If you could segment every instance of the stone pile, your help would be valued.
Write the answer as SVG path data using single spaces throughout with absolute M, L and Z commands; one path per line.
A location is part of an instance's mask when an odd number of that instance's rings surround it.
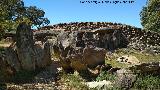
M 84 30 L 89 29 L 87 30 L 92 30 L 100 28 L 105 28 L 120 29 L 125 29 L 123 30 L 132 29 L 139 29 L 141 28 L 136 28 L 131 26 L 118 23 L 106 22 L 73 22 L 69 23 L 62 23 L 50 26 L 46 26 L 41 28 L 41 30 L 52 30 L 57 29 L 62 30 L 63 29 L 71 31 L 70 30 L 72 31 L 77 30 Z

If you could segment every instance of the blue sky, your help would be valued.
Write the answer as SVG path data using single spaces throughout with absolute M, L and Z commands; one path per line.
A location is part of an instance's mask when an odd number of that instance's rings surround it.
M 80 1 L 86 1 L 84 0 L 24 0 L 25 4 L 25 6 L 36 6 L 46 12 L 45 17 L 50 18 L 48 19 L 52 22 L 49 24 L 54 24 L 67 22 L 80 22 L 84 21 L 85 22 L 98 22 L 96 21 L 103 22 L 114 22 L 126 24 L 131 25 L 138 27 L 142 27 L 140 22 L 140 18 L 139 14 L 142 8 L 146 3 L 147 0 L 132 0 L 135 1 L 135 2 L 131 4 L 127 3 L 126 4 L 122 3 L 116 4 L 110 4 L 102 3 L 98 4 L 90 3 L 80 3 Z M 85 0 L 88 1 L 97 1 L 95 0 Z M 96 0 L 99 1 L 108 1 L 106 0 Z M 107 0 L 110 1 L 115 1 L 113 0 Z M 122 1 L 124 0 L 120 0 L 118 1 Z M 126 0 L 124 1 L 128 1 L 130 0 Z M 119 0 L 114 0 L 117 1 Z

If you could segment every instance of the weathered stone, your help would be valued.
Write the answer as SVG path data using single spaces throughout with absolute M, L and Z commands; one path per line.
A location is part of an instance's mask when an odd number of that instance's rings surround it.
M 50 64 L 51 64 L 51 49 L 50 51 L 51 47 L 51 44 L 48 42 L 47 41 L 44 45 L 44 49 L 43 62 L 44 65 L 41 65 L 44 67 Z
M 68 58 L 60 57 L 60 64 L 65 72 L 69 73 L 73 73 L 74 71 L 73 67 L 71 67 L 71 63 L 69 59 Z
M 16 47 L 18 57 L 17 60 L 19 60 L 19 61 L 21 65 L 22 69 L 27 70 L 35 70 L 37 68 L 41 68 L 47 66 L 49 63 L 50 65 L 51 59 L 51 54 L 50 50 L 51 46 L 50 43 L 47 42 L 43 44 L 43 43 L 41 44 L 35 43 L 33 39 L 33 33 L 30 28 L 30 26 L 29 26 L 24 23 L 23 23 L 19 25 L 17 29 L 16 35 L 17 39 L 16 42 L 17 40 L 16 44 L 17 48 Z
M 7 64 L 8 64 L 17 71 L 21 70 L 22 66 L 21 68 L 21 64 L 18 58 L 18 57 L 17 53 L 15 49 L 11 47 L 8 47 L 5 51 L 6 56 L 3 58 L 6 60 Z
M 41 46 L 42 45 L 35 45 L 34 49 L 35 53 L 35 66 L 38 68 L 43 68 L 50 64 L 51 62 L 51 51 L 50 50 L 51 46 L 49 42 L 46 42 L 45 44 Z
M 160 44 L 160 34 L 155 32 L 147 31 L 143 30 L 140 28 L 132 27 L 134 26 L 125 25 L 118 23 L 98 22 L 77 22 L 73 23 L 63 23 L 50 26 L 46 26 L 41 28 L 41 30 L 38 30 L 34 31 L 35 39 L 38 40 L 45 42 L 47 39 L 45 38 L 49 36 L 53 36 L 57 37 L 59 33 L 63 31 L 68 33 L 77 32 L 79 33 L 75 34 L 77 38 L 75 38 L 77 43 L 75 44 L 79 47 L 85 47 L 84 42 L 82 39 L 84 33 L 87 32 L 94 35 L 93 38 L 96 38 L 96 41 L 91 41 L 91 43 L 97 43 L 97 47 L 105 48 L 106 49 L 110 50 L 118 48 L 122 48 L 127 46 L 135 49 L 142 50 L 150 47 L 146 47 L 147 45 L 152 46 L 159 46 Z M 8 37 L 12 37 L 16 35 L 14 34 L 6 33 L 5 38 Z M 160 53 L 160 50 L 155 50 L 154 49 L 155 53 Z M 62 45 L 66 45 L 66 40 L 64 40 L 64 44 Z M 94 36 L 98 36 L 98 38 L 96 37 L 94 37 Z
M 19 60 L 20 61 L 21 61 L 22 68 L 26 70 L 35 70 L 35 56 L 34 47 L 33 32 L 31 30 L 30 26 L 29 26 L 24 23 L 23 23 L 19 25 L 17 29 L 16 35 L 17 39 L 16 37 L 17 41 L 16 39 L 17 42 L 16 43 L 17 48 L 17 52 Z
M 122 69 L 120 68 L 114 67 L 116 68 L 113 67 L 107 71 L 110 72 L 108 73 L 114 74 L 116 71 Z
M 73 66 L 74 70 L 81 71 L 86 71 L 87 69 L 87 64 L 83 62 L 82 58 L 83 58 L 82 54 L 75 54 L 77 55 L 70 56 L 71 66 L 72 68 Z
M 70 46 L 75 46 L 76 45 L 75 40 L 76 36 L 74 35 L 77 33 L 69 32 L 64 32 L 62 31 L 58 36 L 57 38 L 58 44 L 62 44 L 62 46 L 64 49 Z
M 127 90 L 131 88 L 136 79 L 136 75 L 134 75 L 130 70 L 124 69 L 120 69 L 122 70 L 118 70 L 117 73 L 117 78 L 115 84 L 116 82 L 116 85 L 123 89 Z
M 84 63 L 86 63 L 89 68 L 95 68 L 96 66 L 105 64 L 105 58 L 106 50 L 102 48 L 93 48 L 85 47 L 83 51 L 83 56 L 82 61 L 83 59 Z
M 99 89 L 97 90 L 104 88 L 105 89 L 106 87 L 106 90 L 108 86 L 108 88 L 113 87 L 112 84 L 112 82 L 104 80 L 103 81 L 93 82 L 86 82 L 86 85 L 90 88 Z
M 6 61 L 1 57 L 0 58 L 0 82 L 4 82 L 10 79 L 11 77 L 15 72 L 15 71 L 12 67 L 8 65 Z

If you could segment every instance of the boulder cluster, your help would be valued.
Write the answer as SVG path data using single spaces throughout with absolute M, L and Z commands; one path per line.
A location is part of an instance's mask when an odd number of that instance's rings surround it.
M 76 22 L 74 23 L 63 23 L 51 26 L 46 26 L 41 28 L 40 30 L 34 31 L 34 38 L 38 41 L 46 42 L 48 39 L 52 45 L 52 50 L 54 53 L 56 57 L 57 55 L 59 59 L 64 70 L 68 72 L 76 70 L 80 72 L 86 71 L 95 70 L 96 66 L 106 64 L 104 63 L 105 57 L 105 55 L 107 51 L 113 51 L 119 48 L 124 48 L 129 47 L 138 50 L 142 51 L 143 50 L 149 50 L 154 53 L 159 53 L 160 35 L 157 33 L 148 31 L 148 32 L 143 30 L 139 28 L 133 27 L 132 26 L 115 23 L 97 22 Z M 138 60 L 134 61 L 132 58 L 136 59 L 133 57 L 125 57 L 125 61 L 123 61 L 123 56 L 122 59 L 120 58 L 123 62 L 127 62 L 129 64 L 136 64 L 140 62 Z M 46 40 L 46 41 L 41 39 L 44 39 L 45 36 Z
M 14 74 L 16 72 L 23 70 L 27 71 L 31 71 L 36 70 L 36 69 L 45 67 L 51 63 L 51 59 L 50 48 L 50 44 L 46 42 L 46 43 L 40 46 L 35 43 L 33 37 L 33 32 L 31 30 L 30 26 L 29 26 L 24 23 L 23 23 L 18 26 L 16 34 L 16 42 L 11 45 L 11 46 L 4 49 L 3 52 L 0 53 L 0 70 L 1 74 L 6 74 L 5 77 L 9 76 L 8 77 L 8 78 Z M 3 80 L 5 79 L 0 79 Z
M 51 26 L 46 26 L 41 28 L 40 30 L 36 31 L 35 32 L 36 37 L 38 37 L 40 34 L 36 34 L 40 32 L 42 33 L 43 31 L 43 37 L 46 37 L 44 33 L 48 33 L 53 34 L 53 32 L 51 31 L 57 32 L 62 30 L 66 32 L 70 32 L 77 31 L 80 33 L 86 32 L 94 34 L 95 38 L 97 35 L 97 40 L 98 38 L 103 41 L 100 42 L 100 44 L 105 46 L 102 47 L 102 46 L 99 47 L 105 48 L 104 47 L 106 48 L 108 45 L 107 45 L 102 42 L 111 40 L 109 45 L 111 46 L 113 46 L 112 44 L 116 42 L 121 42 L 124 44 L 123 47 L 126 46 L 127 46 L 134 49 L 139 50 L 147 50 L 154 53 L 159 53 L 160 51 L 160 34 L 155 32 L 147 31 L 143 30 L 140 28 L 133 27 L 131 26 L 118 23 L 104 22 L 76 22 L 72 23 L 62 23 Z M 77 37 L 79 37 L 81 39 L 83 35 L 82 34 L 78 34 Z M 118 48 L 121 48 L 122 46 L 123 45 L 118 45 Z M 123 39 L 123 42 L 121 41 L 119 41 Z M 42 37 L 37 38 L 39 39 Z M 119 34 L 119 38 L 118 36 Z M 115 38 L 116 36 L 116 40 Z M 120 39 L 121 37 L 122 39 Z M 124 40 L 125 39 L 127 40 Z

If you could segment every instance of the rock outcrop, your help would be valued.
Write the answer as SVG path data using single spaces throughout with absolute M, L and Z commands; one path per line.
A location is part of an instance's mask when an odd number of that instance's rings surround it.
M 77 46 L 84 46 L 84 42 L 82 39 L 83 35 L 85 31 L 92 33 L 97 39 L 93 42 L 97 44 L 97 46 L 110 50 L 113 50 L 117 48 L 129 47 L 138 50 L 148 50 L 155 53 L 160 53 L 160 46 L 159 48 L 160 42 L 160 34 L 155 32 L 147 31 L 145 31 L 140 28 L 138 28 L 131 26 L 118 23 L 104 22 L 74 22 L 72 23 L 62 23 L 51 26 L 46 26 L 40 29 L 42 30 L 36 32 L 39 32 L 47 30 L 56 31 L 60 31 L 62 30 L 66 32 L 70 31 L 74 32 L 75 31 L 79 31 L 79 33 L 77 35 Z
M 44 42 L 48 40 L 47 39 L 52 37 L 53 36 L 57 36 L 61 31 L 68 32 L 72 32 L 79 31 L 79 33 L 77 35 L 77 43 L 76 43 L 78 47 L 83 46 L 84 48 L 84 42 L 82 39 L 84 32 L 86 31 L 91 33 L 98 38 L 94 41 L 98 41 L 96 45 L 109 50 L 110 50 L 118 48 L 129 47 L 138 50 L 145 50 L 150 51 L 154 53 L 160 53 L 160 34 L 155 32 L 147 31 L 142 30 L 141 28 L 137 28 L 132 26 L 118 23 L 104 22 L 74 22 L 72 23 L 62 23 L 50 26 L 47 26 L 43 27 L 39 30 L 34 30 L 34 35 L 36 40 Z M 14 39 L 14 33 L 6 33 L 6 34 L 4 37 L 4 38 L 9 37 L 13 37 Z M 94 32 L 98 32 L 99 34 L 99 35 L 96 33 Z M 115 37 L 116 35 L 116 39 Z M 106 37 L 108 38 L 105 38 Z M 118 44 L 119 43 L 121 44 Z
M 92 33 L 82 34 L 81 41 L 83 38 L 84 45 L 80 47 L 77 47 L 77 45 L 80 46 L 76 43 L 80 41 L 77 40 L 77 34 L 80 32 L 64 32 L 62 31 L 57 37 L 56 42 L 52 45 L 55 56 L 59 56 L 58 57 L 62 66 L 64 70 L 68 72 L 71 71 L 75 70 L 79 72 L 88 71 L 89 71 L 88 68 L 93 69 L 95 69 L 98 65 L 102 65 L 105 64 L 105 58 L 106 50 L 102 48 L 96 47 L 97 46 L 93 43 L 92 42 L 94 39 L 92 35 L 93 35 Z

